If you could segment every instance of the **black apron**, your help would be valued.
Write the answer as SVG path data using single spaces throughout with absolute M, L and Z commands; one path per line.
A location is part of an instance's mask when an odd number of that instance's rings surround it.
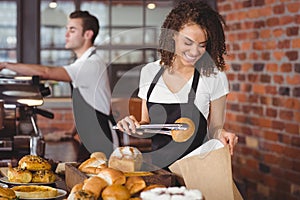
M 196 68 L 194 71 L 194 75 L 191 89 L 188 95 L 188 103 L 155 103 L 149 102 L 150 96 L 159 79 L 164 71 L 163 66 L 156 75 L 153 80 L 150 86 L 149 90 L 147 94 L 147 106 L 151 123 L 152 124 L 157 123 L 161 124 L 174 123 L 178 119 L 182 117 L 186 117 L 191 119 L 195 125 L 195 132 L 192 137 L 185 142 L 177 142 L 173 141 L 171 136 L 167 135 L 157 134 L 151 137 L 152 141 L 152 150 L 151 155 L 153 164 L 162 168 L 165 168 L 177 160 L 181 158 L 200 146 L 202 144 L 205 137 L 207 133 L 207 120 L 194 104 L 198 83 L 200 76 L 199 72 Z
M 108 115 L 105 114 L 99 111 L 94 108 L 89 109 L 94 110 L 96 113 L 96 117 L 101 129 L 101 130 L 97 132 L 96 129 L 94 133 L 94 134 L 98 134 L 105 137 L 110 141 L 110 145 L 105 145 L 106 149 L 101 149 L 101 144 L 100 146 L 99 144 L 99 149 L 95 149 L 89 150 L 88 151 L 90 143 L 80 144 L 77 161 L 83 161 L 87 159 L 92 152 L 90 151 L 100 151 L 104 152 L 109 157 L 113 150 L 113 139 L 111 129 L 109 123 L 110 121 L 114 126 L 116 123 L 114 119 L 113 120 L 112 114 Z M 94 49 L 88 56 L 89 59 L 92 55 L 96 54 L 96 49 Z M 80 138 L 85 137 L 86 132 L 84 130 L 83 133 L 79 133 Z M 74 89 L 72 83 L 70 83 L 72 98 Z M 81 96 L 79 89 L 77 89 L 78 96 Z M 86 101 L 81 97 L 77 97 L 82 99 L 82 103 Z M 87 108 L 91 106 L 86 103 Z M 91 113 L 91 116 L 94 116 L 93 113 Z M 98 141 L 100 143 L 98 144 L 102 143 Z M 89 127 L 84 127 L 87 128 Z M 96 145 L 91 145 L 94 146 Z

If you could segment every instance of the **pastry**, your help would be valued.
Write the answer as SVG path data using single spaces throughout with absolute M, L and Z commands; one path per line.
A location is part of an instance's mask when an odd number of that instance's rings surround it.
M 125 184 L 126 180 L 126 178 L 123 172 L 122 171 L 110 168 L 104 168 L 106 169 L 102 169 L 97 175 L 99 177 L 103 179 L 107 182 L 108 185 L 117 184 L 121 184 L 119 185 Z
M 12 168 L 10 164 L 8 167 L 7 176 L 9 182 L 18 183 L 27 183 L 31 182 L 32 178 L 32 174 L 29 170 L 25 169 L 21 169 L 20 167 L 16 167 Z
M 98 174 L 101 170 L 102 169 L 107 167 L 106 160 L 97 159 L 96 157 L 92 157 L 86 160 L 82 163 L 79 165 L 78 169 L 82 172 L 89 174 Z
M 143 178 L 138 176 L 130 176 L 132 177 L 128 177 L 126 181 L 125 185 L 129 191 L 131 195 L 135 194 L 139 192 L 145 188 L 146 186 L 146 184 Z
M 32 178 L 31 182 L 34 183 L 50 183 L 55 182 L 56 178 L 55 173 L 54 175 L 53 171 L 49 170 L 41 170 L 33 172 L 32 177 Z
M 20 159 L 18 163 L 20 168 L 25 169 L 32 171 L 47 170 L 51 170 L 51 166 L 49 162 L 41 157 L 34 155 L 26 155 Z
M 97 199 L 94 195 L 94 194 L 88 191 L 82 190 L 78 190 L 78 191 L 71 193 L 70 194 L 67 199 L 68 200 L 97 200 Z
M 172 139 L 176 142 L 184 142 L 191 138 L 195 131 L 195 127 L 194 123 L 191 119 L 187 118 L 180 118 L 176 120 L 175 123 L 184 123 L 188 125 L 188 129 L 186 130 L 173 130 L 171 131 Z
M 128 189 L 124 186 L 119 184 L 115 184 L 108 186 L 103 190 L 102 195 L 101 195 L 103 200 L 128 200 L 130 198 L 130 194 Z
M 156 188 L 149 190 L 141 192 L 140 196 L 142 200 L 151 200 L 155 199 L 160 200 L 160 199 L 167 200 L 203 200 L 203 198 L 202 194 L 199 190 L 193 189 L 189 190 L 183 186 L 182 187 L 178 187 L 160 188 Z
M 45 186 L 29 185 L 23 185 L 21 186 L 16 186 L 12 187 L 18 197 L 23 198 L 49 198 L 56 197 L 58 193 L 57 189 L 54 188 L 49 186 Z
M 17 199 L 17 197 L 14 191 L 15 190 L 13 190 L 9 188 L 4 188 L 0 186 L 0 200 L 13 200 Z
M 99 198 L 102 191 L 107 185 L 107 182 L 101 178 L 97 176 L 93 176 L 85 180 L 83 185 L 82 188 L 83 190 L 88 191 L 92 193 L 93 193 L 97 200 Z

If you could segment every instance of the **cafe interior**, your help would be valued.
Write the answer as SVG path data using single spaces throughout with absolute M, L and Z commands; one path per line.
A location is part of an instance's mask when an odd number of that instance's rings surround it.
M 266 200 L 281 199 L 300 200 L 300 48 L 300 1 L 293 0 L 205 0 L 208 4 L 222 15 L 226 22 L 225 32 L 227 49 L 226 62 L 226 72 L 230 87 L 230 93 L 227 98 L 225 129 L 236 134 L 240 138 L 230 159 L 230 173 L 240 196 L 233 199 Z M 76 59 L 72 51 L 65 49 L 65 33 L 68 14 L 75 10 L 87 10 L 99 19 L 100 31 L 95 41 L 97 52 L 102 55 L 107 66 L 112 92 L 112 113 L 116 121 L 129 114 L 140 118 L 141 102 L 137 95 L 139 84 L 140 70 L 145 64 L 160 59 L 157 50 L 160 27 L 169 12 L 179 0 L 0 0 L 0 62 L 17 62 L 39 64 L 50 66 L 66 66 Z M 20 77 L 14 72 L 5 69 L 0 72 L 0 85 L 2 94 L 0 100 L 1 127 L 0 132 L 0 168 L 7 168 L 8 163 L 15 165 L 22 156 L 29 154 L 37 154 L 58 165 L 62 163 L 72 167 L 81 162 L 80 136 L 74 137 L 61 137 L 60 133 L 70 129 L 76 124 L 73 109 L 73 100 L 69 83 L 49 80 L 41 80 L 37 77 Z M 121 133 L 115 132 L 114 147 L 127 146 L 137 147 L 142 153 L 151 151 L 151 140 L 147 138 L 137 138 Z M 30 92 L 39 94 L 34 104 L 20 102 L 20 98 L 12 94 L 2 95 L 13 90 Z M 56 185 L 69 193 L 78 178 L 65 183 L 65 174 Z M 120 87 L 125 84 L 127 89 Z

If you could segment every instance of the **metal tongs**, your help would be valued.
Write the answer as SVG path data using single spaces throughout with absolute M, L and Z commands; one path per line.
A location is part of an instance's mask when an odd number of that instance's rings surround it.
M 141 126 L 136 128 L 137 133 L 138 132 L 142 132 L 148 134 L 146 133 L 153 134 L 162 134 L 171 135 L 171 131 L 173 130 L 177 130 L 180 131 L 186 130 L 189 128 L 188 124 L 182 123 L 175 123 L 173 124 L 153 124 L 141 125 Z M 118 130 L 118 128 L 117 126 L 113 126 L 114 131 L 115 130 Z

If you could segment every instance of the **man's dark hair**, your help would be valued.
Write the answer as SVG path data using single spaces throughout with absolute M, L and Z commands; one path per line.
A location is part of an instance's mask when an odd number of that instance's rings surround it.
M 97 18 L 89 13 L 88 11 L 82 11 L 78 10 L 73 12 L 69 15 L 69 18 L 73 19 L 76 18 L 81 18 L 83 22 L 83 33 L 88 30 L 92 30 L 94 34 L 92 39 L 92 43 L 94 43 L 95 39 L 97 36 L 99 32 L 100 26 Z

